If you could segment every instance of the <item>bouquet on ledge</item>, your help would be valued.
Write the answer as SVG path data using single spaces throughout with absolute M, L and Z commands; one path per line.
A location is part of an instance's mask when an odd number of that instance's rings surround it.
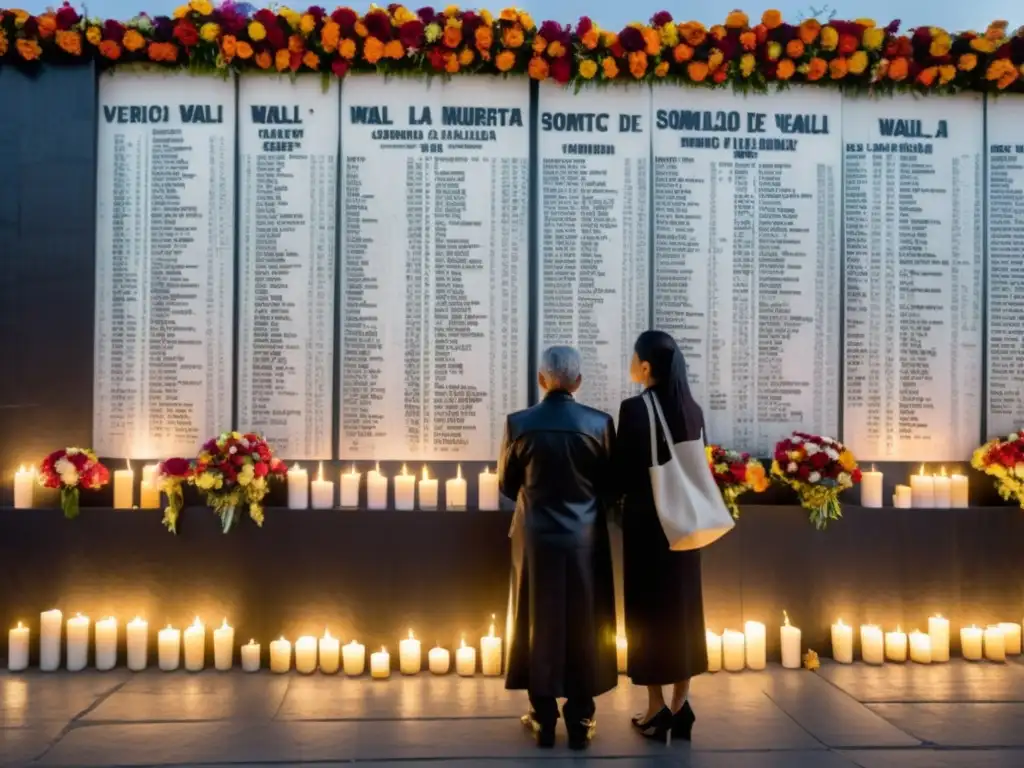
M 829 437 L 795 432 L 776 444 L 771 471 L 772 476 L 794 489 L 799 496 L 802 506 L 810 512 L 810 520 L 819 531 L 825 529 L 829 521 L 841 519 L 841 509 L 837 495 L 861 481 L 861 474 L 854 456 L 843 444 Z
M 99 490 L 109 482 L 110 475 L 108 470 L 91 450 L 71 447 L 54 451 L 41 462 L 39 474 L 39 482 L 42 487 L 60 490 L 61 507 L 67 519 L 72 519 L 78 516 L 80 510 L 79 503 L 80 488 L 91 490 Z
M 247 504 L 249 515 L 259 527 L 264 520 L 262 503 L 269 490 L 269 481 L 285 476 L 286 469 L 284 463 L 274 455 L 266 441 L 260 436 L 252 433 L 226 432 L 204 444 L 199 454 L 191 466 L 189 480 L 205 496 L 207 504 L 221 517 L 223 531 L 227 533 L 235 522 L 236 512 L 240 506 Z
M 972 467 L 995 478 L 995 486 L 1002 499 L 1015 501 L 1024 509 L 1024 441 L 1020 433 L 1013 433 L 1005 437 L 995 438 L 975 450 L 971 460 Z
M 723 496 L 724 502 L 735 520 L 739 518 L 738 497 L 749 490 L 758 493 L 765 491 L 771 485 L 762 463 L 748 454 L 730 450 L 714 444 L 706 446 L 706 455 L 715 480 Z
M 171 533 L 177 534 L 176 526 L 183 504 L 183 495 L 182 486 L 192 478 L 192 466 L 190 460 L 182 458 L 171 458 L 160 463 L 157 475 L 157 480 L 160 491 L 166 495 L 168 503 L 164 510 L 162 522 Z

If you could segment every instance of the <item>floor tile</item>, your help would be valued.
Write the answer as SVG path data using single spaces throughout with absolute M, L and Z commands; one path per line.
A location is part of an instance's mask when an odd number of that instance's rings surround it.
M 860 663 L 841 665 L 830 662 L 823 664 L 818 673 L 860 702 L 919 702 L 1024 701 L 1024 666 L 1018 663 L 996 664 L 982 662 L 976 663 L 955 659 L 948 663 L 925 665 L 914 664 L 871 666 Z
M 0 721 L 8 727 L 35 724 L 45 721 L 67 722 L 87 709 L 126 681 L 129 675 L 125 670 L 106 673 L 84 671 L 77 673 L 60 672 L 51 674 L 36 672 L 22 674 L 0 673 Z
M 897 727 L 932 745 L 949 746 L 1024 747 L 1024 704 L 1008 703 L 974 703 L 966 704 L 928 703 L 924 704 L 869 704 L 870 709 Z
M 841 753 L 862 768 L 1018 768 L 1024 764 L 1024 752 L 1017 750 L 996 750 L 988 749 L 966 750 L 942 750 L 917 749 L 913 750 L 844 751 Z

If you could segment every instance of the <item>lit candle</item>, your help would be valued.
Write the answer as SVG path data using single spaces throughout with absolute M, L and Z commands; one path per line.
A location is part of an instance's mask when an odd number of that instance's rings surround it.
M 40 671 L 55 671 L 59 668 L 61 660 L 61 645 L 63 621 L 62 611 L 55 609 L 40 613 L 41 628 L 40 637 Z
M 466 508 L 467 500 L 467 487 L 466 482 L 461 473 L 461 465 L 457 465 L 457 477 L 446 481 L 446 508 L 450 510 L 461 510 Z
M 344 672 L 347 676 L 354 677 L 362 675 L 365 669 L 365 647 L 353 639 L 349 644 L 345 645 L 343 649 L 343 666 Z
M 270 665 L 272 673 L 286 673 L 290 670 L 291 664 L 291 643 L 282 636 L 279 640 L 270 642 Z
M 722 636 L 710 630 L 706 630 L 706 641 L 708 660 L 708 672 L 719 672 L 722 668 Z
M 495 636 L 495 617 L 493 614 L 488 635 L 481 638 L 481 663 L 483 676 L 500 676 L 502 667 L 502 638 Z
M 228 625 L 224 617 L 221 627 L 214 631 L 214 641 L 215 669 L 219 671 L 228 671 L 232 669 L 233 665 L 234 629 Z
M 419 483 L 419 507 L 423 510 L 436 510 L 438 506 L 438 479 L 429 477 L 427 466 L 425 464 L 422 469 L 422 478 Z
M 122 470 L 116 470 L 114 473 L 114 499 L 113 503 L 115 509 L 131 509 L 133 505 L 133 494 L 134 474 L 130 466 L 130 462 L 126 461 L 127 468 Z
M 928 633 L 930 638 L 931 662 L 948 662 L 950 657 L 949 654 L 949 621 L 938 614 L 929 618 L 928 629 Z
M 378 462 L 375 469 L 368 472 L 367 479 L 367 494 L 368 508 L 372 510 L 383 510 L 387 508 L 387 499 L 388 479 L 380 473 Z
M 67 620 L 67 655 L 66 666 L 69 671 L 81 671 L 86 667 L 88 655 L 90 619 L 86 616 L 79 614 Z
M 127 666 L 130 671 L 142 671 L 146 669 L 148 664 L 148 622 L 137 617 L 126 625 Z
M 7 669 L 11 672 L 17 672 L 25 670 L 28 666 L 29 658 L 30 630 L 19 622 L 17 628 L 12 628 L 9 632 L 8 659 Z
M 401 675 L 413 675 L 418 674 L 421 670 L 421 648 L 420 641 L 415 638 L 412 630 L 410 628 L 408 637 L 400 642 L 400 657 L 399 662 Z
M 300 636 L 295 644 L 295 663 L 296 671 L 302 674 L 311 674 L 316 670 L 317 664 L 317 654 L 318 646 L 316 638 L 309 636 Z
M 485 466 L 484 471 L 478 475 L 478 508 L 482 511 L 498 511 L 500 508 L 500 503 L 498 483 L 498 478 L 497 474 L 490 473 L 489 468 Z
M 961 647 L 963 658 L 970 661 L 977 661 L 981 660 L 983 655 L 982 651 L 983 631 L 973 625 L 970 627 L 964 627 L 960 629 L 961 641 Z
M 34 488 L 36 481 L 36 477 L 34 468 L 26 469 L 23 465 L 15 472 L 14 489 L 14 507 L 18 509 L 28 509 L 33 507 L 33 502 Z
M 617 670 L 619 674 L 624 674 L 627 672 L 628 658 L 628 642 L 625 636 L 620 635 L 616 637 L 617 663 Z
M 324 479 L 322 460 L 319 465 L 318 478 L 312 481 L 311 487 L 312 509 L 331 509 L 334 505 L 334 482 Z
M 309 506 L 309 480 L 307 471 L 300 467 L 296 462 L 291 469 L 287 471 L 288 505 L 288 509 L 307 509 Z
M 744 666 L 744 633 L 727 629 L 722 633 L 722 645 L 723 665 L 724 671 L 733 672 L 743 671 Z
M 898 663 L 904 663 L 907 659 L 907 638 L 906 633 L 902 632 L 899 625 L 895 632 L 887 632 L 885 635 L 885 652 L 887 660 Z
M 1006 662 L 1006 656 L 1005 641 L 1003 630 L 997 625 L 991 625 L 986 628 L 983 635 L 984 643 L 984 653 L 986 660 L 994 662 Z
M 157 480 L 157 474 L 159 470 L 159 465 L 153 464 L 143 466 L 140 487 L 140 508 L 145 509 L 155 509 L 160 507 L 160 492 Z
M 784 610 L 784 624 L 780 629 L 780 635 L 782 666 L 788 669 L 799 669 L 801 665 L 801 652 L 802 648 L 801 637 L 801 630 L 790 625 L 788 615 Z
M 255 643 L 251 638 L 248 644 L 241 646 L 240 652 L 243 671 L 250 673 L 259 671 L 260 667 L 260 645 Z
M 948 509 L 952 506 L 951 485 L 951 480 L 946 474 L 945 467 L 941 467 L 940 475 L 933 477 L 934 508 Z
M 837 622 L 831 626 L 831 638 L 833 659 L 838 663 L 845 664 L 849 664 L 853 662 L 853 631 L 852 627 L 844 624 L 840 618 Z
M 766 666 L 766 634 L 765 625 L 759 622 L 747 621 L 745 625 L 746 666 L 752 670 L 764 670 Z
M 322 674 L 335 674 L 339 671 L 340 644 L 338 639 L 331 636 L 326 627 L 324 635 L 318 642 L 319 658 L 319 667 Z
M 931 644 L 930 635 L 915 630 L 909 635 L 910 651 L 910 658 L 912 662 L 923 664 L 930 664 L 932 659 Z
M 934 477 L 930 475 L 925 475 L 925 466 L 922 464 L 919 474 L 911 476 L 912 504 L 914 508 L 933 508 L 935 500 L 934 487 Z
M 404 511 L 413 510 L 415 507 L 415 485 L 416 481 L 415 476 L 409 474 L 406 465 L 402 465 L 401 473 L 394 478 L 395 491 L 395 509 Z
M 428 668 L 431 673 L 437 675 L 444 675 L 448 673 L 450 666 L 450 655 L 449 650 L 436 646 L 428 652 Z
M 341 474 L 341 508 L 357 508 L 359 504 L 359 494 L 361 478 L 361 474 L 357 472 L 355 465 L 353 464 L 349 472 Z
M 874 665 L 880 665 L 884 663 L 884 644 L 882 631 L 878 626 L 870 625 L 862 625 L 860 633 L 861 637 L 861 651 L 863 663 Z
M 116 618 L 109 617 L 97 621 L 95 627 L 95 666 L 98 671 L 108 671 L 113 669 L 117 663 L 118 628 Z
M 861 490 L 861 506 L 869 508 L 879 508 L 883 506 L 883 473 L 876 470 L 873 464 L 871 470 L 862 473 Z
M 456 672 L 459 676 L 466 677 L 474 677 L 476 670 L 476 651 L 475 647 L 467 646 L 463 636 L 460 647 L 456 652 Z
M 968 478 L 964 475 L 954 472 L 951 478 L 951 502 L 953 508 L 964 509 L 969 507 L 969 487 Z
M 184 631 L 184 647 L 185 669 L 190 672 L 197 672 L 203 670 L 205 663 L 205 627 L 200 621 L 197 616 L 193 624 Z
M 165 629 L 160 630 L 158 634 L 158 666 L 161 671 L 173 671 L 177 669 L 180 663 L 181 645 L 181 634 L 179 630 L 168 625 Z
M 1022 628 L 1020 624 L 1001 622 L 998 626 L 1003 631 L 1005 647 L 1005 653 L 1008 655 L 1019 655 L 1022 651 Z
M 390 657 L 385 648 L 382 646 L 381 651 L 371 654 L 371 677 L 374 679 L 387 679 L 390 675 Z
M 896 485 L 893 499 L 894 507 L 904 509 L 910 509 L 913 505 L 913 493 L 911 487 L 906 485 Z

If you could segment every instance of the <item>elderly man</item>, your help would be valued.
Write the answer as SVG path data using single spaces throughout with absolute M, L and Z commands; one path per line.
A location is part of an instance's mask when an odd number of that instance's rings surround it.
M 553 747 L 558 716 L 557 698 L 567 698 L 563 711 L 571 749 L 586 749 L 594 731 L 595 697 L 617 686 L 614 591 L 605 504 L 609 494 L 610 460 L 614 438 L 613 420 L 609 415 L 577 403 L 573 395 L 582 382 L 579 352 L 569 347 L 551 347 L 543 355 L 537 382 L 545 396 L 537 406 L 508 416 L 499 463 L 499 480 L 503 494 L 517 502 L 512 528 L 514 577 L 513 596 L 514 622 L 506 685 L 509 690 L 528 690 L 532 710 L 522 721 L 534 731 L 539 747 Z

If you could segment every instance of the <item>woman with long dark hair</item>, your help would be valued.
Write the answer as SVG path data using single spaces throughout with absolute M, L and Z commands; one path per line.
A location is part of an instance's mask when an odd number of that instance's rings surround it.
M 687 699 L 691 677 L 707 671 L 708 665 L 702 594 L 700 550 L 671 552 L 656 510 L 649 470 L 655 459 L 661 465 L 669 460 L 668 444 L 700 439 L 704 425 L 703 412 L 690 393 L 683 355 L 672 336 L 660 331 L 645 331 L 636 341 L 630 371 L 632 379 L 658 398 L 671 435 L 665 435 L 656 421 L 658 457 L 651 457 L 650 420 L 642 395 L 626 399 L 620 406 L 617 441 L 613 458 L 618 489 L 623 498 L 624 601 L 628 652 L 628 674 L 634 684 L 648 688 L 648 710 L 633 720 L 634 726 L 646 737 L 664 741 L 670 731 L 674 738 L 690 739 L 695 716 Z M 663 686 L 672 686 L 670 702 L 666 703 Z

